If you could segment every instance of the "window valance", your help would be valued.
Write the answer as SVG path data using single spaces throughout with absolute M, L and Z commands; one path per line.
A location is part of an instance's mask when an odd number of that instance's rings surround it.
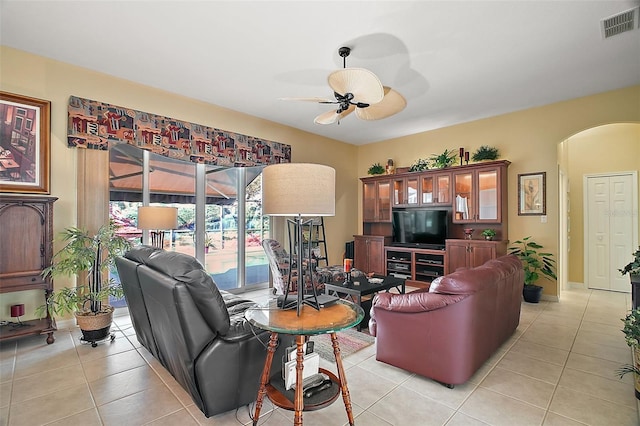
M 291 162 L 291 146 L 289 145 L 230 132 L 153 114 L 82 98 L 71 96 L 68 109 L 68 146 L 103 150 L 107 150 L 110 144 L 126 143 L 171 158 L 206 164 L 233 167 L 246 167 Z

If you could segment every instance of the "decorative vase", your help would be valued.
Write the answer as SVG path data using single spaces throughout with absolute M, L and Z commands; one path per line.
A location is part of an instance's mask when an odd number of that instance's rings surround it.
M 523 289 L 523 296 L 525 301 L 531 303 L 538 303 L 541 298 L 543 287 L 535 285 L 525 285 Z
M 485 236 L 485 239 L 489 241 L 492 241 L 493 237 L 491 236 Z
M 471 228 L 465 228 L 464 230 L 465 238 L 468 239 L 472 239 L 472 235 L 474 230 Z

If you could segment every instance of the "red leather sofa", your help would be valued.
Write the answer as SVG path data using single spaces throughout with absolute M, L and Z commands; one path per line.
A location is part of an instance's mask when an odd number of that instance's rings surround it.
M 471 269 L 460 269 L 453 273 L 434 280 L 429 289 L 422 289 L 405 294 L 378 293 L 373 300 L 369 328 L 372 335 L 376 336 L 376 359 L 380 361 L 435 380 L 448 386 L 465 383 L 502 344 L 513 334 L 519 323 L 524 277 L 521 261 L 513 255 L 506 255 Z

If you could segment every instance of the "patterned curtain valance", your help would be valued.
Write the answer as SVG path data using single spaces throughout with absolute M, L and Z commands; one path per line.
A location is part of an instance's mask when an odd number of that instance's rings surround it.
M 126 143 L 168 157 L 198 163 L 231 167 L 244 167 L 291 162 L 291 145 L 279 143 L 186 122 L 87 99 L 71 96 L 68 109 L 68 146 L 107 150 L 110 144 Z

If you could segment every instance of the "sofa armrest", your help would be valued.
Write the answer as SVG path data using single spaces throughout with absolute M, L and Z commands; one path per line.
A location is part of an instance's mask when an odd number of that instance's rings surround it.
M 387 311 L 401 313 L 417 313 L 437 310 L 465 299 L 469 295 L 454 295 L 430 293 L 425 289 L 405 294 L 383 293 L 377 293 L 374 297 L 370 311 L 369 330 L 372 336 L 376 336 L 377 332 L 377 326 L 375 310 L 380 309 Z
M 424 291 L 418 291 L 405 294 L 381 293 L 376 294 L 371 308 L 378 307 L 390 311 L 410 313 L 429 311 L 442 308 L 448 305 L 459 302 L 469 295 L 454 295 L 431 293 Z

